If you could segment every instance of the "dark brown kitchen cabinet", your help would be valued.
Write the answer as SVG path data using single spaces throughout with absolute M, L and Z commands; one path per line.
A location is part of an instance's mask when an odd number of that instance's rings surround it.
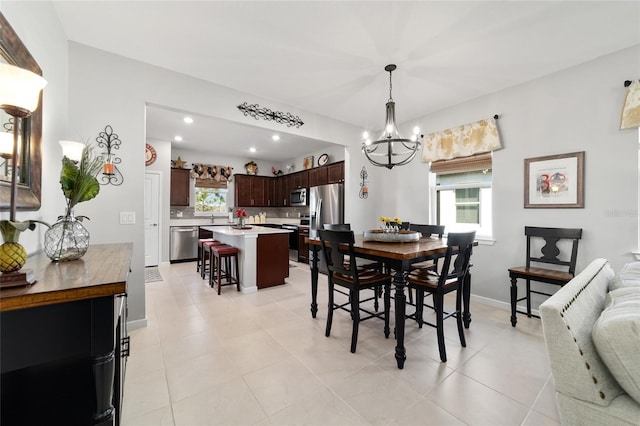
M 170 206 L 189 206 L 190 180 L 190 170 L 177 168 L 172 168 L 171 171 L 170 200 Z
M 322 185 L 326 185 L 328 182 L 327 166 L 317 167 L 309 170 L 309 187 L 319 186 Z
M 309 187 L 309 170 L 298 172 L 291 174 L 291 184 L 290 189 L 306 188 Z
M 344 162 L 337 162 L 326 166 L 327 168 L 328 183 L 339 183 L 344 182 Z
M 268 183 L 271 178 L 263 176 L 245 175 L 234 175 L 235 185 L 235 201 L 236 207 L 264 207 L 268 206 L 268 201 L 267 193 Z

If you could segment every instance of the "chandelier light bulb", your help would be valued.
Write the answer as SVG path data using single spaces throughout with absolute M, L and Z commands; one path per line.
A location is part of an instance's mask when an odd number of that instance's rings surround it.
M 414 135 L 418 135 L 420 132 L 420 128 L 417 126 L 415 126 L 413 130 Z
M 372 142 L 370 138 L 366 138 L 368 139 L 365 139 L 365 145 L 369 146 L 369 144 L 370 146 Z
M 370 139 L 369 138 L 369 133 L 366 131 L 364 131 L 362 136 L 364 140 Z

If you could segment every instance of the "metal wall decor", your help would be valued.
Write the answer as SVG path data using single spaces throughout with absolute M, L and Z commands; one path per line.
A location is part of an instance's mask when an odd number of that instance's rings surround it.
M 288 112 L 273 111 L 267 108 L 262 108 L 257 104 L 249 104 L 245 102 L 236 107 L 246 116 L 251 116 L 257 120 L 261 118 L 270 121 L 274 121 L 280 124 L 285 124 L 289 127 L 295 126 L 297 129 L 305 123 L 298 117 Z
M 363 166 L 360 173 L 361 181 L 360 186 L 359 197 L 365 200 L 368 196 L 368 190 L 366 178 L 367 180 L 368 176 L 368 175 L 366 170 L 364 166 Z
M 114 133 L 111 126 L 107 125 L 104 131 L 99 133 L 98 137 L 96 139 L 99 147 L 106 150 L 102 152 L 103 158 L 105 162 L 102 175 L 99 180 L 101 185 L 111 184 L 115 186 L 118 186 L 122 184 L 124 180 L 123 176 L 116 165 L 121 163 L 121 158 L 117 157 L 112 151 L 119 148 L 122 143 L 118 135 Z

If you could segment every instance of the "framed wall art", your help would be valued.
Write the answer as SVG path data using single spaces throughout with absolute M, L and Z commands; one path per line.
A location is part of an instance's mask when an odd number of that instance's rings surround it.
M 524 208 L 584 208 L 584 151 L 578 152 L 540 157 L 525 159 Z
M 314 161 L 314 157 L 312 156 L 308 156 L 310 157 L 305 157 L 303 163 L 303 169 L 311 169 L 313 166 Z

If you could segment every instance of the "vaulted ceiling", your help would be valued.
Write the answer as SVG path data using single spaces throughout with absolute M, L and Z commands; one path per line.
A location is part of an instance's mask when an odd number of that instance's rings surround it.
M 168 69 L 353 124 L 366 129 L 380 129 L 384 120 L 384 105 L 389 96 L 389 75 L 384 70 L 385 64 L 394 63 L 399 67 L 393 74 L 393 94 L 398 122 L 409 122 L 429 113 L 544 76 L 640 43 L 640 2 L 630 1 L 273 1 L 53 1 L 69 40 Z M 148 136 L 169 139 L 174 134 L 166 134 L 159 121 L 148 125 Z

